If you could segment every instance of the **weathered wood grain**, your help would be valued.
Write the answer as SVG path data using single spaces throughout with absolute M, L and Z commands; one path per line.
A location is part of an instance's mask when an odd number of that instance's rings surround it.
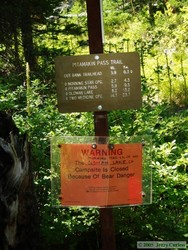
M 30 151 L 28 142 L 26 136 L 20 135 L 10 116 L 0 111 L 0 249 L 37 249 L 37 242 L 38 238 L 37 234 L 38 222 L 38 216 L 36 199 L 34 190 L 32 170 L 30 160 Z

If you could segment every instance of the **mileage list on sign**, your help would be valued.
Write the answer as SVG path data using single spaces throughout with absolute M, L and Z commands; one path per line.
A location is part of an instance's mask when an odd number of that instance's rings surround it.
M 140 68 L 139 54 L 136 52 L 129 52 L 127 53 L 105 54 L 94 54 L 82 56 L 60 56 L 55 59 L 56 75 L 57 90 L 58 108 L 61 113 L 77 112 L 100 111 L 105 111 L 121 109 L 141 108 L 141 91 Z

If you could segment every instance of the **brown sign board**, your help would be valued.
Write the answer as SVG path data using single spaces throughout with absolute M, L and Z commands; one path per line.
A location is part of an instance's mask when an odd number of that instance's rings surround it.
M 142 102 L 141 93 L 141 88 L 140 65 L 139 54 L 136 52 L 128 52 L 126 53 L 102 54 L 96 54 L 77 56 L 58 56 L 55 60 L 57 91 L 58 107 L 59 111 L 63 113 L 78 112 L 101 111 L 119 110 L 137 108 L 141 107 Z

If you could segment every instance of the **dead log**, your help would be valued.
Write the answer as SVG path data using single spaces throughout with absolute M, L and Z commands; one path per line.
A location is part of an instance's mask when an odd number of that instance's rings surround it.
M 30 151 L 28 142 L 26 136 L 19 135 L 19 132 L 10 116 L 3 112 L 0 112 L 0 249 L 4 250 L 15 249 L 24 250 L 37 249 L 38 235 L 38 214 L 37 205 L 33 182 L 33 175 L 30 160 Z

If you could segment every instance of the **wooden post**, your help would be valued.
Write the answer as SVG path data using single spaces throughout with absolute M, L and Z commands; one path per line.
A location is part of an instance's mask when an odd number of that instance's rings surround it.
M 87 6 L 87 12 L 88 30 L 89 44 L 90 54 L 104 53 L 103 52 L 103 43 L 102 32 L 101 21 L 101 17 L 100 0 L 86 0 Z
M 103 52 L 103 42 L 101 22 L 101 5 L 100 7 L 101 0 L 86 0 L 87 6 L 88 29 L 89 43 L 90 54 L 104 53 Z M 113 217 L 113 213 L 112 208 L 100 208 L 100 219 L 101 227 L 102 249 L 105 250 L 115 250 L 116 246 L 115 245 L 115 237 Z M 108 136 L 108 115 L 106 111 L 99 111 L 94 113 L 95 136 L 101 136 L 101 138 L 100 142 L 103 143 L 103 139 L 102 136 Z

